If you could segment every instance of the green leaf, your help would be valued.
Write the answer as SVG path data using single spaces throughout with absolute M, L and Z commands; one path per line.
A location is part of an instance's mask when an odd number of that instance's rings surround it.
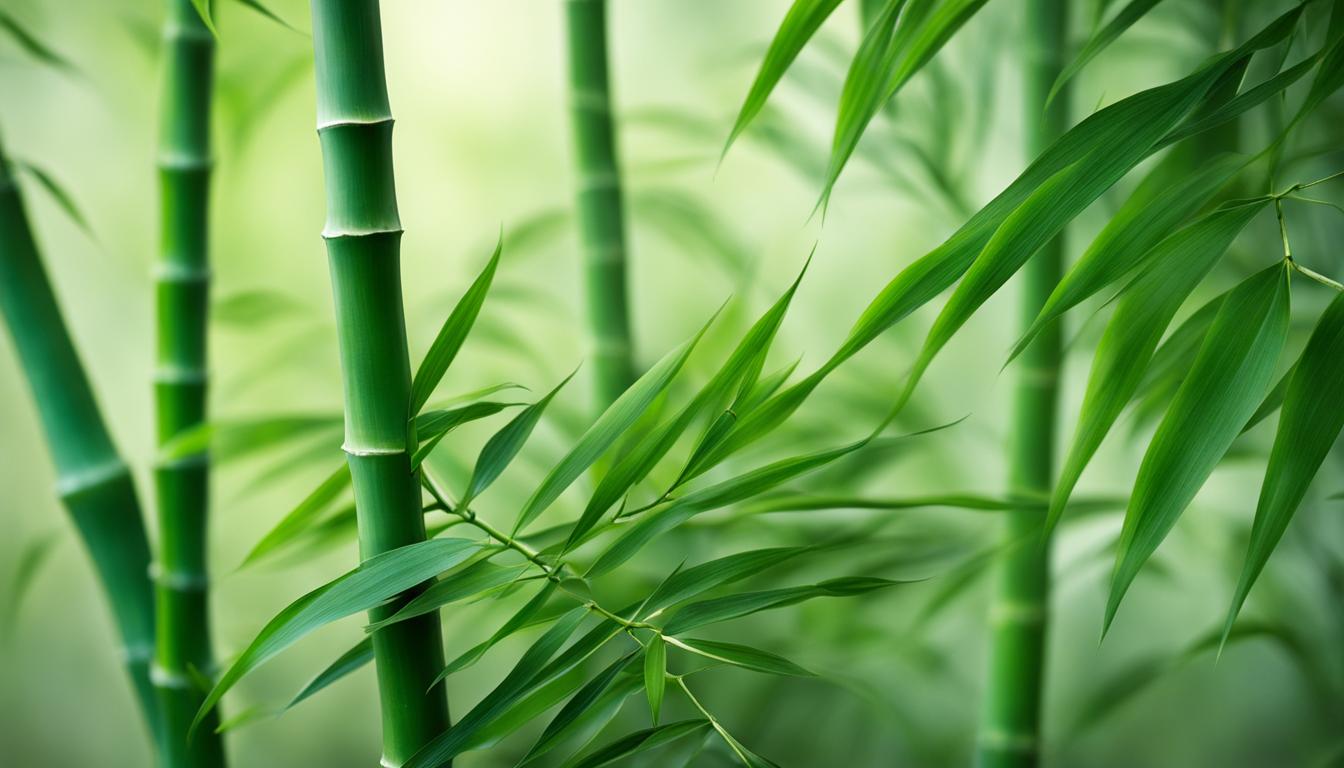
M 417 438 L 421 443 L 412 457 L 412 469 L 418 468 L 426 457 L 448 433 L 464 424 L 494 415 L 507 408 L 522 405 L 522 403 L 511 402 L 481 401 L 450 409 L 424 412 L 415 418 Z
M 1121 534 L 1104 625 L 1108 628 L 1129 585 L 1179 517 L 1255 410 L 1270 385 L 1289 325 L 1289 296 L 1288 269 L 1278 263 L 1243 282 L 1225 298 L 1192 367 L 1157 430 L 1140 466 Z
M 547 407 L 555 396 L 573 377 L 577 370 L 564 379 L 545 396 L 522 411 L 487 441 L 480 452 L 459 505 L 463 509 L 469 509 L 470 502 L 492 484 L 516 456 L 528 439 Z
M 214 0 L 191 0 L 193 6 L 197 11 L 200 18 L 211 34 L 218 36 L 213 17 L 214 9 L 213 11 Z
M 1147 267 L 1126 287 L 1097 348 L 1075 434 L 1054 489 L 1045 529 L 1050 530 L 1057 523 L 1079 478 L 1109 430 L 1142 382 L 1148 364 L 1167 326 L 1190 294 L 1219 260 L 1251 219 L 1265 207 L 1264 201 L 1221 208 L 1162 240 L 1146 258 Z
M 840 4 L 842 0 L 794 0 L 772 41 L 734 124 L 723 150 L 725 155 L 732 144 L 764 106 L 774 88 L 806 44 L 829 16 Z
M 589 428 L 565 457 L 553 468 L 523 507 L 513 529 L 514 535 L 535 519 L 576 479 L 585 471 L 640 418 L 655 400 L 671 383 L 708 327 L 708 322 L 694 337 L 671 351 L 616 399 Z
M 1232 602 L 1223 636 L 1225 641 L 1249 592 L 1301 503 L 1313 478 L 1344 427 L 1344 371 L 1344 294 L 1339 294 L 1322 314 L 1288 382 L 1278 427 L 1258 501 L 1247 554 Z
M 710 721 L 702 719 L 694 719 L 675 722 L 639 731 L 622 737 L 601 748 L 582 757 L 565 763 L 563 768 L 596 768 L 616 764 L 631 764 L 625 761 L 638 755 L 687 736 L 706 733 L 711 727 Z
M 667 666 L 666 647 L 662 634 L 655 634 L 645 649 L 644 675 L 644 684 L 654 724 L 658 723 L 659 716 L 666 685 Z
M 1204 164 L 1192 172 L 1188 170 L 1189 158 L 1177 153 L 1171 155 L 1150 172 L 1097 236 L 1087 250 L 1063 277 L 1009 356 L 1010 361 L 1018 356 L 1043 328 L 1067 311 L 1140 266 L 1156 245 L 1186 219 L 1208 203 L 1252 158 L 1239 155 L 1226 155 Z
M 474 663 L 487 651 L 502 640 L 528 625 L 529 621 L 536 615 L 551 597 L 557 586 L 556 582 L 548 580 L 537 594 L 532 598 L 503 625 L 498 628 L 488 639 L 470 649 L 449 662 L 437 679 L 440 680 Z
M 494 276 L 502 250 L 503 238 L 502 229 L 495 249 L 485 268 L 464 294 L 447 318 L 414 376 L 411 397 L 411 416 L 418 414 L 448 369 L 468 335 L 482 307 Z
M 372 641 L 372 637 L 365 637 L 357 644 L 345 652 L 315 677 L 286 705 L 285 709 L 289 709 L 340 679 L 361 668 L 372 661 L 374 656 Z
M 20 625 L 19 614 L 22 604 L 43 566 L 50 558 L 61 538 L 53 532 L 30 539 L 22 548 L 16 558 L 16 565 L 5 590 L 6 598 L 3 602 L 3 621 L 0 625 L 0 639 L 8 640 Z
M 218 324 L 232 326 L 242 329 L 252 330 L 285 317 L 303 313 L 306 309 L 304 305 L 285 293 L 262 289 L 237 292 L 211 302 L 211 320 Z
M 636 652 L 631 652 L 616 660 L 576 693 L 547 726 L 537 741 L 517 765 L 522 766 L 532 762 L 558 745 L 560 741 L 583 727 L 585 723 L 594 720 L 600 721 L 610 719 L 628 696 L 641 686 L 641 679 L 632 675 L 622 678 L 620 674 L 636 657 Z
M 816 584 L 732 595 L 691 603 L 675 612 L 664 628 L 665 634 L 674 635 L 703 626 L 781 607 L 792 605 L 819 597 L 852 596 L 897 585 L 904 582 L 868 577 L 847 577 L 820 582 Z
M 477 732 L 503 713 L 507 708 L 530 690 L 547 682 L 567 670 L 562 670 L 555 675 L 543 676 L 548 662 L 575 631 L 587 614 L 587 608 L 580 606 L 572 609 L 557 620 L 524 654 L 505 678 L 460 720 L 438 735 L 406 761 L 403 768 L 427 768 L 440 765 L 452 759 L 465 750 Z
M 677 499 L 665 507 L 649 513 L 603 552 L 587 572 L 588 578 L 605 574 L 630 558 L 652 539 L 698 514 L 749 498 L 803 474 L 810 472 L 853 452 L 867 444 L 866 439 L 837 448 L 785 459 L 764 466 Z
M 1047 105 L 1054 100 L 1059 90 L 1094 58 L 1119 37 L 1125 31 L 1162 0 L 1131 0 L 1115 17 L 1092 36 L 1075 57 L 1060 73 L 1053 84 L 1047 100 Z
M 798 286 L 807 268 L 806 264 L 791 286 L 751 327 L 723 365 L 680 412 L 623 458 L 602 478 L 562 549 L 562 554 L 577 545 L 611 507 L 632 487 L 643 480 L 698 417 L 708 409 L 719 407 L 733 389 L 746 386 L 757 377 Z
M 78 70 L 71 62 L 28 31 L 18 20 L 7 11 L 0 9 L 0 26 L 20 47 L 27 54 L 41 63 L 71 72 Z
M 1318 53 L 1275 75 L 1264 82 L 1242 93 L 1204 114 L 1194 114 L 1164 138 L 1159 146 L 1164 147 L 1223 124 L 1282 92 L 1313 68 L 1320 57 Z M 1306 114 L 1305 106 L 1300 114 Z
M 465 560 L 480 548 L 481 544 L 459 539 L 434 539 L 401 547 L 369 558 L 357 568 L 300 598 L 276 615 L 228 668 L 205 699 L 192 724 L 193 731 L 227 691 L 247 674 L 310 632 L 343 617 L 373 608 Z
M 668 637 L 668 642 L 696 654 L 722 663 L 768 674 L 784 676 L 813 676 L 813 673 L 778 655 L 743 645 L 697 639 Z
M 284 27 L 296 32 L 300 32 L 298 30 L 274 12 L 257 0 L 236 0 L 241 4 L 268 18 Z
M 15 165 L 30 174 L 53 199 L 62 210 L 89 238 L 96 241 L 96 236 L 88 221 L 68 191 L 48 173 L 40 168 L 28 162 L 15 162 Z
M 253 548 L 244 559 L 240 567 L 244 567 L 254 563 L 266 555 L 288 544 L 311 528 L 318 516 L 350 484 L 351 478 L 348 463 L 343 463 L 271 529 Z
M 557 704 L 583 684 L 584 678 L 581 670 L 575 669 L 537 688 L 508 707 L 486 725 L 479 729 L 463 748 L 463 752 L 489 748 L 534 720 Z
M 812 547 L 782 547 L 761 549 L 737 553 L 720 558 L 674 573 L 654 590 L 644 602 L 639 614 L 644 620 L 656 616 L 668 607 L 723 585 L 729 584 L 759 573 L 793 559 L 813 549 Z
M 445 576 L 428 587 L 394 614 L 365 628 L 370 634 L 391 624 L 438 610 L 446 605 L 483 594 L 493 589 L 513 583 L 530 567 L 530 563 L 502 566 L 484 560 L 470 564 L 456 572 Z
M 160 461 L 172 461 L 187 458 L 208 451 L 214 464 L 235 459 L 301 438 L 319 434 L 339 435 L 344 419 L 339 415 L 313 414 L 309 415 L 281 415 L 257 418 L 206 422 L 180 433 L 160 449 Z

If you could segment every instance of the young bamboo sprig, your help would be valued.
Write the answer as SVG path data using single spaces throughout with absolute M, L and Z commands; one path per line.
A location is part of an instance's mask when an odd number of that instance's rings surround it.
M 411 402 L 411 380 L 402 300 L 399 249 L 402 230 L 397 209 L 391 149 L 392 121 L 384 73 L 379 3 L 375 0 L 312 0 L 319 136 L 323 155 L 328 216 L 324 231 L 334 295 L 345 403 L 346 450 L 355 492 L 361 557 L 365 559 L 425 539 L 420 489 L 410 458 L 417 444 Z M 445 688 L 432 685 L 445 665 L 438 614 L 428 614 L 375 631 L 372 636 L 382 711 L 384 766 L 398 766 L 449 725 Z M 392 615 L 411 594 L 369 612 L 373 623 Z
M 606 0 L 566 0 L 571 117 L 574 134 L 577 183 L 576 202 L 583 259 L 590 330 L 594 344 L 593 363 L 598 412 L 615 400 L 635 378 L 627 281 L 626 240 L 621 179 L 609 79 Z
M 150 553 L 139 503 L 129 469 L 112 443 L 86 374 L 72 342 L 38 252 L 9 163 L 0 150 L 0 306 L 33 394 L 57 475 L 57 490 L 93 561 L 121 635 L 122 657 L 152 734 L 159 731 L 158 707 L 149 674 L 154 640 L 154 605 L 149 573 Z
M 160 188 L 161 243 L 156 271 L 156 368 L 154 378 L 158 442 L 162 446 L 205 421 L 207 392 L 207 328 L 210 267 L 208 259 L 208 199 L 211 164 L 209 130 L 215 39 L 190 0 L 167 0 L 163 52 L 158 161 Z M 202 453 L 183 457 L 161 458 L 154 470 L 160 546 L 154 572 L 158 621 L 154 677 L 164 721 L 159 748 L 163 766 L 221 766 L 226 761 L 214 719 L 189 740 L 188 729 L 206 694 L 196 676 L 214 672 L 209 620 L 207 551 L 209 455 Z
M 1043 692 L 1050 585 L 1048 541 L 1040 542 L 1044 519 L 1038 510 L 1016 510 L 1007 512 L 1006 535 L 1010 543 L 996 565 L 996 587 L 990 611 L 990 656 L 978 746 L 978 764 L 985 767 L 1038 765 L 1040 750 L 1040 717 Z M 1010 494 L 1047 497 L 1052 487 L 1062 337 L 1058 322 L 1042 333 L 1023 351 L 1018 367 L 1011 424 Z M 1030 0 L 1025 17 L 1025 102 L 1027 153 L 1034 158 L 1066 129 L 1069 104 L 1067 85 L 1050 98 L 1051 88 L 1064 66 L 1068 27 L 1067 0 Z M 1063 267 L 1063 235 L 1050 240 L 1024 267 L 1019 311 L 1027 328 L 1061 278 Z

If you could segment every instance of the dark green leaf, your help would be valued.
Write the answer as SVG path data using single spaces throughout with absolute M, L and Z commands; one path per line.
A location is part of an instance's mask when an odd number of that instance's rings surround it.
M 285 709 L 291 708 L 310 696 L 327 687 L 341 678 L 361 668 L 373 660 L 372 637 L 367 637 L 345 652 L 307 684 L 289 703 Z
M 712 725 L 708 720 L 696 719 L 679 721 L 639 731 L 620 738 L 601 748 L 580 758 L 565 763 L 563 768 L 596 768 L 616 764 L 630 764 L 623 762 L 640 754 L 689 735 L 706 733 Z
M 423 412 L 415 418 L 417 438 L 421 443 L 412 458 L 412 469 L 418 468 L 426 457 L 449 432 L 464 424 L 492 416 L 507 408 L 521 405 L 521 403 L 488 401 L 471 403 L 451 409 Z
M 778 655 L 743 645 L 688 638 L 668 638 L 668 642 L 691 652 L 719 662 L 768 674 L 787 676 L 812 676 L 813 673 Z
M 655 634 L 646 646 L 644 668 L 644 684 L 654 724 L 658 723 L 661 707 L 666 685 L 667 666 L 666 647 L 662 634 Z
M 692 603 L 676 611 L 664 628 L 665 634 L 674 635 L 703 626 L 801 602 L 820 597 L 851 596 L 896 585 L 903 582 L 867 577 L 850 577 L 824 581 L 817 584 L 738 594 Z
M 628 696 L 640 687 L 641 679 L 632 675 L 620 679 L 620 674 L 637 656 L 632 652 L 616 660 L 586 685 L 568 702 L 548 725 L 538 740 L 517 765 L 526 765 L 554 748 L 563 739 L 580 728 L 590 719 L 603 720 L 613 716 L 624 700 Z
M 446 605 L 483 594 L 493 589 L 513 583 L 529 568 L 531 564 L 520 564 L 509 566 L 498 566 L 485 560 L 468 565 L 459 571 L 447 575 L 428 587 L 393 615 L 369 625 L 365 631 L 373 632 L 393 623 L 434 611 Z
M 1047 103 L 1052 102 L 1059 90 L 1094 58 L 1113 42 L 1126 30 L 1162 0 L 1131 0 L 1115 17 L 1093 35 L 1075 57 L 1058 76 L 1051 89 Z

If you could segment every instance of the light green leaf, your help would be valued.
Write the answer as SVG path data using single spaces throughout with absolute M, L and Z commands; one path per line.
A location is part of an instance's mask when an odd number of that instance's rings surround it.
M 1249 592 L 1301 503 L 1313 478 L 1344 427 L 1344 364 L 1344 294 L 1339 294 L 1322 314 L 1288 382 L 1278 427 L 1258 501 L 1247 553 L 1226 623 L 1224 639 L 1231 630 Z
M 668 637 L 668 642 L 695 654 L 723 663 L 768 674 L 787 676 L 813 676 L 813 673 L 778 655 L 743 645 L 697 639 Z
M 89 223 L 72 196 L 55 178 L 42 169 L 28 162 L 15 162 L 15 165 L 31 175 L 39 184 L 53 199 L 66 215 L 91 239 L 97 241 L 96 236 Z
M 226 693 L 243 677 L 299 639 L 316 629 L 346 616 L 373 608 L 465 560 L 480 548 L 480 544 L 460 539 L 434 539 L 401 547 L 369 558 L 357 568 L 300 598 L 276 615 L 228 668 L 205 699 L 192 724 L 193 731 Z
M 1162 240 L 1145 259 L 1148 266 L 1127 286 L 1097 348 L 1075 434 L 1054 489 L 1045 529 L 1050 530 L 1057 523 L 1081 474 L 1142 381 L 1149 362 L 1167 326 L 1186 299 L 1219 260 L 1244 227 L 1266 206 L 1264 201 L 1221 208 Z
M 658 723 L 661 707 L 666 685 L 667 666 L 666 661 L 666 646 L 662 634 L 655 634 L 650 641 L 645 650 L 644 675 L 644 684 L 654 724 Z
M 41 63 L 71 72 L 77 71 L 76 67 L 67 59 L 28 31 L 18 20 L 7 11 L 0 9 L 0 27 L 22 48 L 25 53 Z
M 709 327 L 708 322 L 694 337 L 666 354 L 659 362 L 637 380 L 608 407 L 557 466 L 553 468 L 523 507 L 513 529 L 514 535 L 538 516 L 576 479 L 585 471 L 642 416 L 659 395 L 665 391 L 682 367 L 697 343 Z
M 1162 0 L 1132 0 L 1099 30 L 1095 32 L 1073 60 L 1060 72 L 1051 89 L 1047 103 L 1052 102 L 1062 87 L 1125 31 Z
M 244 559 L 240 567 L 244 567 L 254 563 L 266 555 L 288 544 L 311 528 L 316 519 L 327 507 L 350 483 L 351 477 L 348 463 L 343 463 L 271 529 L 253 548 Z
M 764 106 L 774 88 L 806 44 L 829 16 L 840 4 L 842 0 L 794 0 L 773 39 L 725 144 L 723 154 L 727 153 L 728 149 Z
M 359 669 L 373 661 L 372 637 L 365 637 L 357 644 L 345 652 L 315 677 L 286 705 L 285 709 L 289 709 L 340 679 Z
M 418 414 L 448 369 L 468 335 L 480 311 L 490 287 L 502 252 L 503 237 L 502 230 L 494 251 L 485 268 L 464 294 L 447 318 L 414 376 L 411 397 L 411 416 Z
M 894 586 L 904 582 L 868 577 L 847 577 L 820 582 L 816 584 L 732 595 L 691 603 L 675 612 L 664 628 L 665 634 L 674 635 L 703 626 L 798 603 L 820 597 L 851 596 Z
M 160 449 L 160 461 L 174 461 L 209 451 L 213 462 L 217 463 L 238 458 L 300 438 L 321 434 L 339 435 L 343 422 L 342 415 L 313 414 L 309 415 L 282 415 L 257 418 L 206 422 L 180 433 Z
M 1108 628 L 1126 591 L 1144 563 L 1161 542 L 1241 430 L 1268 390 L 1289 325 L 1289 296 L 1288 269 L 1278 263 L 1243 282 L 1228 295 L 1212 325 L 1191 370 L 1161 422 L 1140 467 L 1121 534 L 1104 625 Z

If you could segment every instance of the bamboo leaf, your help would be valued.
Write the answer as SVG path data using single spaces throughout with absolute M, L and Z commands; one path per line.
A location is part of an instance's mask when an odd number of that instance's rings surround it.
M 1265 201 L 1222 208 L 1164 239 L 1146 258 L 1148 266 L 1125 289 L 1098 345 L 1075 434 L 1053 493 L 1046 523 L 1047 532 L 1058 522 L 1076 483 L 1100 444 L 1140 384 L 1162 334 L 1188 296 L 1214 266 L 1249 221 L 1265 207 Z
M 1225 641 L 1249 592 L 1301 503 L 1313 478 L 1344 427 L 1344 409 L 1338 406 L 1344 399 L 1344 294 L 1339 294 L 1322 314 L 1288 382 L 1278 427 L 1258 501 L 1247 554 L 1232 602 L 1223 635 Z
M 687 638 L 668 638 L 668 642 L 696 654 L 722 663 L 768 674 L 784 676 L 815 676 L 812 672 L 778 655 L 761 650 L 738 644 Z
M 487 651 L 502 640 L 528 625 L 555 592 L 556 582 L 547 580 L 540 591 L 535 595 L 504 624 L 497 629 L 488 639 L 470 649 L 449 662 L 437 679 L 440 680 L 474 663 Z
M 458 507 L 468 509 L 471 501 L 492 484 L 516 456 L 528 439 L 547 407 L 555 396 L 573 377 L 577 370 L 564 379 L 545 396 L 522 411 L 487 441 L 479 454 L 466 488 Z
M 723 155 L 764 106 L 774 88 L 806 44 L 829 16 L 840 4 L 841 0 L 794 0 L 772 41 L 724 146 Z
M 1069 64 L 1060 72 L 1051 89 L 1047 101 L 1048 106 L 1057 95 L 1059 90 L 1092 60 L 1120 36 L 1126 30 L 1158 4 L 1162 0 L 1131 0 L 1115 17 L 1093 35 Z
M 499 587 L 515 583 L 531 564 L 520 564 L 509 566 L 499 566 L 485 560 L 470 564 L 456 572 L 445 576 L 428 587 L 394 614 L 365 628 L 367 632 L 372 633 L 394 623 L 435 611 L 449 604 L 477 596 Z
M 1252 158 L 1239 155 L 1226 155 L 1205 164 L 1193 172 L 1186 171 L 1187 157 L 1174 153 L 1150 172 L 1097 236 L 1087 250 L 1063 277 L 1009 356 L 1010 362 L 1027 347 L 1040 331 L 1067 311 L 1140 266 L 1156 245 L 1186 219 L 1208 203 Z
M 482 307 L 496 271 L 503 245 L 502 229 L 495 249 L 484 269 L 464 294 L 447 318 L 414 376 L 411 397 L 411 415 L 418 414 L 448 369 L 468 335 Z
M 238 0 L 236 1 L 269 19 L 292 31 L 298 32 L 300 31 L 285 20 L 258 0 Z
M 573 548 L 601 519 L 604 514 L 632 487 L 643 480 L 698 417 L 708 409 L 719 407 L 732 390 L 749 386 L 758 376 L 791 301 L 807 269 L 806 265 L 789 288 L 751 327 L 723 365 L 680 412 L 623 458 L 602 478 L 562 549 L 562 554 Z
M 372 637 L 365 637 L 357 644 L 345 652 L 314 678 L 286 705 L 285 710 L 289 709 L 340 679 L 361 668 L 373 660 L 373 652 Z
M 682 367 L 697 343 L 709 327 L 708 322 L 694 337 L 666 354 L 659 362 L 637 380 L 604 411 L 557 466 L 553 468 L 523 507 L 513 529 L 514 535 L 538 516 L 580 475 L 585 471 L 642 416 L 660 394 L 665 391 Z
M 6 10 L 0 8 L 0 26 L 19 46 L 26 54 L 41 63 L 70 72 L 78 71 L 74 64 L 27 30 L 28 29 Z
M 291 297 L 281 292 L 266 290 L 250 290 L 238 292 L 212 302 L 211 309 L 211 318 L 215 323 L 237 327 L 241 329 L 251 329 L 271 323 L 283 317 L 302 313 L 306 307 Z
M 205 699 L 192 724 L 193 732 L 227 691 L 246 675 L 310 632 L 343 617 L 373 608 L 465 560 L 480 548 L 478 543 L 457 539 L 434 539 L 401 547 L 367 559 L 357 568 L 300 598 L 274 617 L 223 674 Z
M 849 577 L 824 581 L 816 584 L 732 595 L 691 603 L 675 612 L 664 628 L 665 634 L 674 635 L 703 626 L 741 617 L 763 611 L 791 605 L 820 597 L 852 596 L 897 585 L 903 582 L 867 577 Z
M 655 634 L 646 647 L 644 667 L 644 685 L 649 703 L 654 724 L 658 723 L 659 716 L 666 685 L 667 666 L 666 661 L 666 646 L 662 634 Z
M 175 461 L 209 451 L 215 463 L 235 459 L 303 437 L 325 433 L 338 434 L 343 422 L 341 415 L 314 414 L 310 415 L 281 415 L 257 418 L 206 422 L 181 432 L 160 449 L 160 460 Z
M 1124 593 L 1241 430 L 1269 387 L 1288 328 L 1289 312 L 1288 270 L 1279 263 L 1244 281 L 1226 297 L 1190 372 L 1159 426 L 1140 467 L 1121 534 L 1104 625 L 1110 626 Z
M 780 460 L 682 497 L 661 509 L 650 513 L 604 551 L 589 569 L 586 575 L 591 578 L 605 574 L 630 558 L 652 539 L 698 514 L 749 498 L 803 474 L 810 472 L 853 452 L 867 444 L 866 439 L 842 447 Z
M 671 723 L 643 730 L 624 736 L 601 748 L 582 757 L 565 763 L 563 768 L 596 768 L 621 763 L 643 753 L 690 735 L 706 733 L 711 727 L 710 721 L 702 719 L 694 719 Z
M 418 468 L 426 457 L 448 433 L 464 424 L 494 415 L 507 408 L 524 404 L 513 402 L 481 401 L 450 409 L 423 412 L 415 418 L 417 438 L 421 443 L 412 457 L 412 469 Z
M 463 752 L 489 748 L 532 721 L 564 699 L 584 682 L 582 671 L 576 669 L 534 690 L 507 708 L 499 715 L 477 731 L 464 747 Z
M 537 741 L 517 765 L 527 765 L 554 748 L 563 739 L 583 726 L 587 720 L 604 720 L 612 716 L 628 696 L 640 687 L 640 678 L 631 675 L 620 680 L 620 675 L 637 656 L 633 651 L 616 660 L 576 693 L 547 726 Z
M 810 551 L 813 547 L 783 547 L 753 550 L 729 555 L 683 570 L 677 571 L 657 587 L 644 602 L 639 614 L 645 619 L 655 617 L 668 607 L 723 585 L 729 584 L 759 573 L 788 561 Z
M 3 602 L 3 621 L 0 625 L 0 639 L 8 641 L 16 629 L 20 626 L 19 617 L 20 609 L 37 576 L 61 540 L 59 536 L 52 532 L 32 539 L 25 544 L 16 558 L 16 565 L 5 591 L 6 598 Z
M 190 0 L 204 24 L 212 34 L 217 36 L 217 32 L 213 17 L 214 9 L 213 10 L 214 0 Z
M 275 525 L 253 548 L 244 559 L 240 567 L 244 567 L 254 563 L 266 555 L 288 544 L 311 528 L 317 517 L 351 483 L 349 465 L 343 462 L 338 468 Z
M 42 169 L 28 162 L 15 162 L 16 166 L 24 170 L 36 180 L 39 184 L 53 199 L 62 210 L 91 240 L 97 240 L 95 233 L 71 194 L 52 176 Z

